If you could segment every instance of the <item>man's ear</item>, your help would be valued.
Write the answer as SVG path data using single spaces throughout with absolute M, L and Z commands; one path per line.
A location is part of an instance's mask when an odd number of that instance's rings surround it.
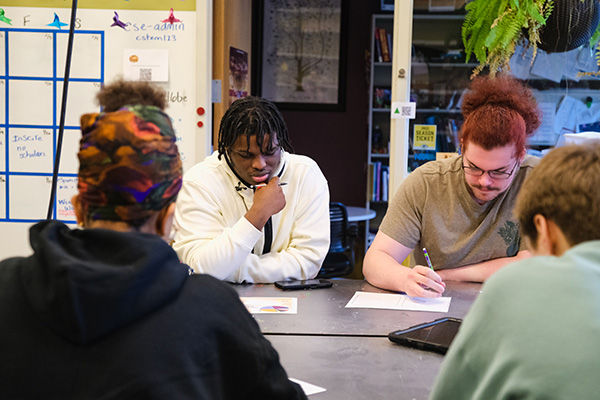
M 527 152 L 525 147 L 523 147 L 518 157 L 519 163 L 520 164 L 522 163 Z
M 76 218 L 77 224 L 82 227 L 83 227 L 85 222 L 84 213 L 80 202 L 78 198 L 80 196 L 78 195 L 74 195 L 71 200 L 71 202 L 73 206 Z
M 160 236 L 166 241 L 169 242 L 170 235 L 172 228 L 174 216 L 175 208 L 175 202 L 172 202 L 161 210 L 156 220 L 156 233 Z
M 537 255 L 552 255 L 559 256 L 571 247 L 571 246 L 561 229 L 551 220 L 540 214 L 536 214 L 534 217 L 534 223 L 538 234 L 536 251 Z
M 552 255 L 552 246 L 549 228 L 548 220 L 544 216 L 540 214 L 536 214 L 533 221 L 537 232 L 537 239 L 535 249 L 532 251 L 537 255 Z

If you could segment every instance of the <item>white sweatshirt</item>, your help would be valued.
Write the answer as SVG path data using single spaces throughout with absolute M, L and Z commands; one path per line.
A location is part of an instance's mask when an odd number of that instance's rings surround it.
M 286 205 L 282 211 L 272 216 L 273 228 L 273 239 L 270 253 L 263 254 L 264 234 L 253 226 L 244 216 L 253 203 L 253 189 L 246 188 L 234 174 L 223 157 L 219 161 L 217 151 L 192 168 L 184 175 L 183 184 L 176 203 L 175 222 L 175 241 L 173 245 L 181 260 L 199 273 L 207 273 L 219 279 L 232 282 L 267 283 L 282 280 L 313 278 L 317 274 L 329 248 L 330 236 L 329 207 L 329 191 L 327 181 L 316 163 L 309 157 L 282 152 L 282 159 L 277 174 L 284 168 L 279 180 L 288 184 L 282 187 L 286 198 Z

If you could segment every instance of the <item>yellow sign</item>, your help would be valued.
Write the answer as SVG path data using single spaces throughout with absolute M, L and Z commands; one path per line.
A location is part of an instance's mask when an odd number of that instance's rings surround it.
M 437 125 L 414 125 L 413 148 L 415 150 L 436 150 L 436 141 Z

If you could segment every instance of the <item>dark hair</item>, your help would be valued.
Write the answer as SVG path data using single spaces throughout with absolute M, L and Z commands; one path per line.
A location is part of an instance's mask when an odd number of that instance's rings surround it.
M 123 79 L 119 79 L 111 83 L 104 85 L 100 92 L 96 96 L 98 101 L 104 112 L 114 112 L 126 105 L 137 105 L 154 106 L 164 111 L 167 105 L 166 94 L 164 90 L 155 86 L 149 82 L 141 81 L 127 81 Z
M 473 81 L 469 90 L 465 95 L 463 100 L 462 111 L 464 118 L 461 134 L 461 139 L 465 148 L 470 141 L 488 150 L 514 144 L 518 156 L 524 152 L 527 139 L 539 126 L 541 122 L 539 109 L 535 98 L 529 88 L 519 81 L 507 75 L 500 75 L 495 78 L 487 77 L 478 77 Z
M 600 141 L 584 145 L 574 145 L 557 148 L 550 151 L 532 171 L 525 180 L 519 192 L 514 212 L 518 219 L 522 233 L 529 238 L 534 246 L 537 241 L 537 232 L 534 222 L 534 216 L 540 214 L 557 225 L 563 233 L 571 246 L 575 246 L 581 242 L 600 239 Z
M 259 97 L 249 96 L 244 98 L 236 100 L 226 112 L 221 120 L 219 131 L 218 144 L 218 148 L 219 158 L 229 150 L 240 136 L 245 135 L 249 146 L 250 137 L 255 135 L 258 146 L 262 150 L 265 135 L 270 135 L 270 143 L 268 143 L 266 150 L 273 151 L 273 140 L 276 137 L 280 146 L 286 151 L 293 152 L 293 148 L 290 141 L 287 128 L 282 116 L 276 106 L 270 101 Z

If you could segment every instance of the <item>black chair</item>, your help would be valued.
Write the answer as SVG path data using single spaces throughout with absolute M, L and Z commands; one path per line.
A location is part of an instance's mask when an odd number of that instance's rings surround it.
M 355 263 L 354 244 L 354 239 L 357 233 L 357 226 L 348 224 L 348 213 L 345 204 L 334 202 L 330 203 L 330 236 L 331 240 L 329 250 L 325 258 L 317 277 L 322 278 L 338 277 L 350 274 L 353 271 Z

